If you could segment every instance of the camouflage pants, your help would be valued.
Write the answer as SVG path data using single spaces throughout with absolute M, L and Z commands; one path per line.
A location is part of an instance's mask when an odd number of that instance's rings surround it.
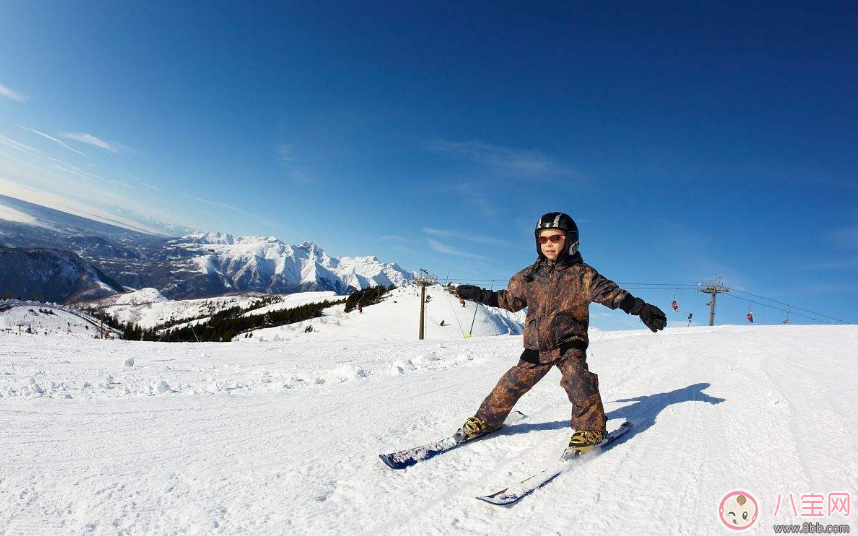
M 485 421 L 489 429 L 499 428 L 518 400 L 546 375 L 553 366 L 557 366 L 562 375 L 560 384 L 565 390 L 572 405 L 571 427 L 576 430 L 602 431 L 606 430 L 606 418 L 598 387 L 598 376 L 588 370 L 585 351 L 571 347 L 562 354 L 560 349 L 550 350 L 551 355 L 547 361 L 544 354 L 539 358 L 546 363 L 534 364 L 521 360 L 503 375 L 495 387 L 482 403 L 476 415 Z

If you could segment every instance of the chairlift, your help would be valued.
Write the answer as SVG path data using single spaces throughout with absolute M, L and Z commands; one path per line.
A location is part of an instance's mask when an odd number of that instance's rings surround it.
M 790 322 L 790 316 L 791 308 L 792 307 L 788 308 L 787 314 L 785 318 L 782 322 L 784 324 L 789 324 Z
M 676 295 L 678 291 L 678 287 L 674 293 L 671 304 L 671 308 L 672 308 L 674 312 L 678 312 L 679 308 L 678 304 L 676 300 Z
M 748 311 L 746 315 L 746 317 L 749 323 L 752 324 L 754 323 L 754 319 L 753 314 L 751 309 L 753 302 L 750 302 Z

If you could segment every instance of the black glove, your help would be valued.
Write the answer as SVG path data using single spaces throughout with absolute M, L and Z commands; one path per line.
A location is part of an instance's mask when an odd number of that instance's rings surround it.
M 476 286 L 472 285 L 460 285 L 456 287 L 456 293 L 458 297 L 463 298 L 467 300 L 474 301 L 480 301 L 482 294 L 482 289 Z
M 641 299 L 633 297 L 629 293 L 620 304 L 620 308 L 629 314 L 633 314 L 639 316 L 644 324 L 652 331 L 656 332 L 663 329 L 666 325 L 667 321 L 666 316 L 658 307 L 648 304 Z
M 456 292 L 458 297 L 492 306 L 498 306 L 497 293 L 472 285 L 460 285 L 456 287 Z
M 654 305 L 648 304 L 645 303 L 639 314 L 642 321 L 652 332 L 656 332 L 665 328 L 667 321 L 667 319 L 664 312 Z

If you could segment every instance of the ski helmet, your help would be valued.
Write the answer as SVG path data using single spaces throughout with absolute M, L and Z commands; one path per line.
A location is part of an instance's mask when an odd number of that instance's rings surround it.
M 550 212 L 540 217 L 536 224 L 535 235 L 537 254 L 541 257 L 543 257 L 538 239 L 539 231 L 543 229 L 557 229 L 565 231 L 566 239 L 566 246 L 557 260 L 563 260 L 574 255 L 578 251 L 579 243 L 579 234 L 577 226 L 573 219 L 567 214 L 560 212 Z

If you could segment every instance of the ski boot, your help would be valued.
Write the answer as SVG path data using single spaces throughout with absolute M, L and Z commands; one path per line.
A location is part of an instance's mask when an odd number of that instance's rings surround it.
M 474 439 L 491 431 L 488 428 L 485 422 L 479 417 L 475 415 L 474 417 L 469 417 L 460 429 L 455 433 L 454 437 L 458 443 Z
M 561 461 L 566 461 L 579 456 L 585 453 L 601 443 L 604 439 L 605 435 L 605 431 L 576 431 L 571 437 L 568 445 L 561 457 Z

